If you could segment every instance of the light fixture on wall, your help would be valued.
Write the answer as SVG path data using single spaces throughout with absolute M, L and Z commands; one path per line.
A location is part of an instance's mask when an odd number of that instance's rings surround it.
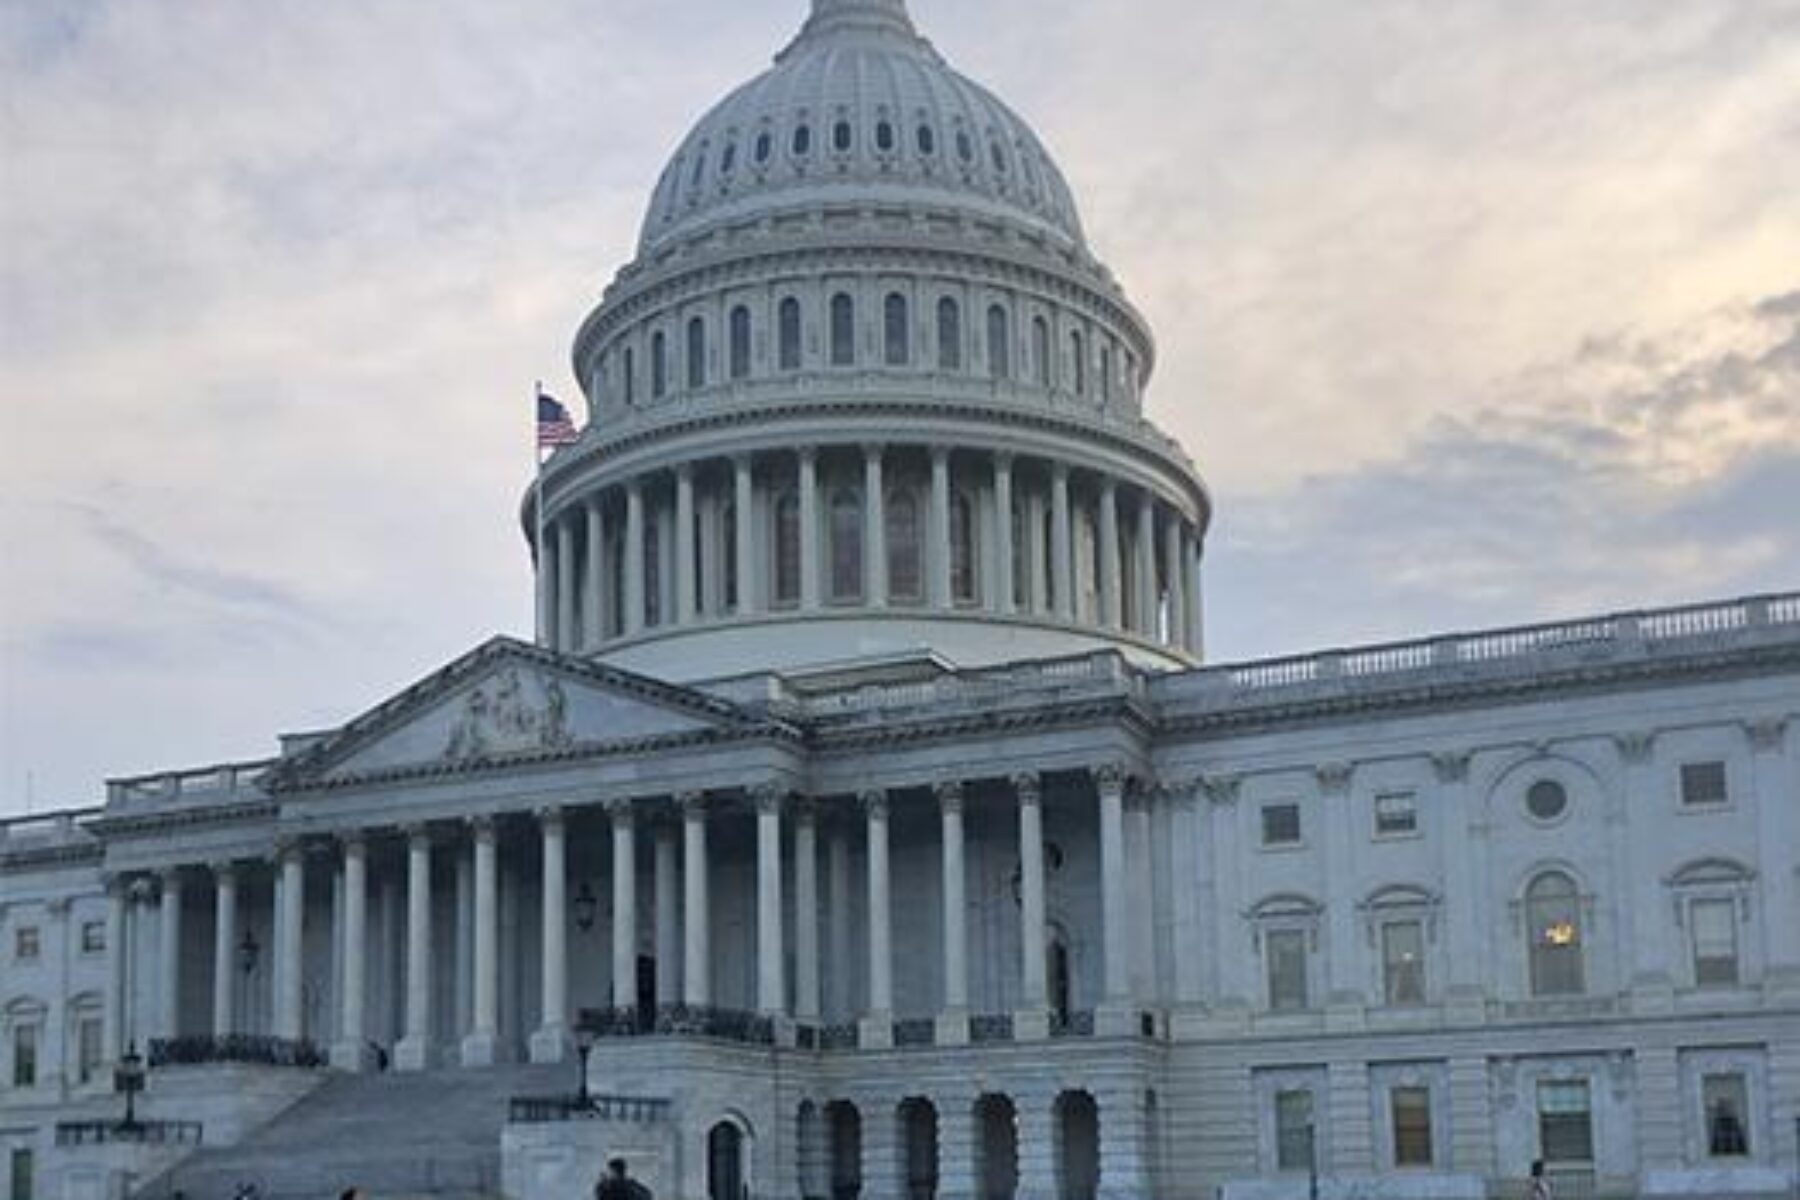
M 588 881 L 583 881 L 578 889 L 572 905 L 576 924 L 579 930 L 584 933 L 591 931 L 595 923 L 599 903 Z
M 248 976 L 254 973 L 259 961 L 261 948 L 252 931 L 246 930 L 237 948 L 238 961 L 240 969 L 244 975 Z

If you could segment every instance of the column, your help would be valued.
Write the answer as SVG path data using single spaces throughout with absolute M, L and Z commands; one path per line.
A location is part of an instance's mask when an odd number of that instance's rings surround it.
M 938 785 L 936 791 L 941 825 L 943 1010 L 938 1027 L 953 1036 L 939 1039 L 940 1044 L 966 1040 L 968 1000 L 966 872 L 965 865 L 964 789 L 960 781 Z
M 794 1013 L 799 1022 L 816 1023 L 821 1015 L 819 960 L 818 882 L 817 861 L 817 815 L 815 805 L 809 800 L 802 800 L 796 807 L 794 828 L 796 995 L 794 999 Z
M 1024 501 L 1026 514 L 1024 559 L 1027 572 L 1027 586 L 1024 590 L 1029 611 L 1035 614 L 1046 614 L 1049 610 L 1048 565 L 1045 561 L 1044 534 L 1045 500 L 1042 488 L 1029 487 Z
M 864 793 L 862 799 L 866 814 L 869 993 L 860 1043 L 867 1048 L 885 1047 L 891 1042 L 892 984 L 888 801 L 885 791 L 872 790 Z
M 1788 718 L 1777 716 L 1752 721 L 1745 726 L 1752 754 L 1753 786 L 1759 841 L 1764 857 L 1761 876 L 1765 888 L 1762 915 L 1767 947 L 1766 982 L 1769 993 L 1784 1003 L 1800 1003 L 1800 860 L 1800 770 L 1786 750 L 1793 736 Z M 1789 1109 L 1787 1130 L 1793 1130 L 1795 1113 Z M 1800 1055 L 1788 1055 L 1788 1062 L 1800 1060 Z M 1796 1148 L 1790 1144 L 1787 1148 L 1791 1156 Z
M 158 949 L 158 1030 L 163 1038 L 173 1038 L 179 1035 L 180 988 L 180 966 L 182 955 L 182 919 L 183 883 L 178 869 L 164 872 L 162 876 L 160 913 L 161 943 Z
M 365 1069 L 370 1062 L 365 1017 L 367 943 L 367 844 L 360 834 L 350 834 L 343 842 L 343 886 L 344 908 L 343 943 L 343 982 L 341 991 L 339 1039 L 331 1054 L 333 1068 L 353 1071 Z
M 236 870 L 233 864 L 226 862 L 215 865 L 213 869 L 215 884 L 215 922 L 213 976 L 213 1035 L 223 1039 L 237 1032 L 235 972 L 235 952 L 238 936 L 238 894 Z
M 1138 612 L 1137 616 L 1138 632 L 1147 640 L 1158 641 L 1158 592 L 1155 562 L 1155 502 L 1150 493 L 1146 492 L 1139 495 L 1137 511 L 1136 559 Z
M 542 957 L 541 964 L 541 1022 L 531 1038 L 530 1055 L 534 1063 L 562 1062 L 567 1053 L 567 911 L 567 884 L 566 825 L 562 809 L 553 807 L 541 810 L 538 815 L 542 841 L 541 904 Z
M 1196 812 L 1198 781 L 1185 781 L 1167 788 L 1171 811 L 1171 894 L 1173 925 L 1172 952 L 1176 1002 L 1183 1007 L 1197 1007 L 1202 999 L 1201 963 L 1204 955 L 1200 927 L 1200 892 L 1204 885 L 1202 860 L 1198 843 L 1199 830 Z
M 684 904 L 685 942 L 683 984 L 684 1003 L 690 1007 L 705 1007 L 711 1004 L 707 828 L 705 796 L 699 792 L 676 797 L 683 815 L 684 845 Z
M 608 628 L 606 616 L 606 599 L 608 591 L 605 569 L 605 540 L 604 513 L 600 500 L 596 497 L 587 501 L 585 526 L 587 538 L 586 559 L 587 569 L 584 582 L 586 616 L 583 621 L 584 639 L 587 647 L 596 648 L 605 640 Z
M 801 607 L 805 610 L 818 609 L 820 602 L 821 553 L 817 485 L 817 452 L 815 447 L 806 446 L 799 449 L 799 478 L 798 497 L 800 532 Z
M 1190 653 L 1197 658 L 1204 658 L 1205 650 L 1204 623 L 1204 598 L 1200 560 L 1200 543 L 1199 530 L 1196 526 L 1191 529 L 1184 528 L 1184 558 L 1188 568 L 1185 574 L 1185 591 L 1187 622 L 1187 643 Z
M 1098 579 L 1102 625 L 1116 629 L 1126 624 L 1122 612 L 1122 583 L 1121 579 L 1118 529 L 1117 484 L 1109 477 L 1103 480 L 1099 497 L 1098 532 Z
M 864 542 L 866 563 L 867 603 L 870 608 L 884 608 L 887 603 L 888 593 L 885 512 L 884 449 L 881 444 L 868 444 L 863 447 L 864 458 L 865 526 Z
M 1012 455 L 999 451 L 993 457 L 993 480 L 997 516 L 996 523 L 996 567 L 997 611 L 1007 615 L 1015 611 L 1014 548 L 1012 481 Z
M 626 523 L 624 557 L 625 595 L 625 612 L 622 627 L 627 636 L 641 633 L 645 626 L 646 605 L 645 582 L 645 524 L 644 501 L 641 479 L 632 479 L 626 485 Z
M 980 1135 L 974 1111 L 976 1093 L 971 1080 L 965 1078 L 953 1088 L 935 1092 L 934 1101 L 938 1110 L 938 1177 L 935 1200 L 982 1200 L 983 1195 L 977 1173 L 977 1140 Z
M 1351 804 L 1351 785 L 1354 768 L 1349 764 L 1323 764 L 1316 769 L 1320 795 L 1319 815 L 1322 834 L 1324 893 L 1331 896 L 1353 896 L 1356 885 L 1353 845 L 1357 836 Z M 1354 1010 L 1366 1005 L 1367 998 L 1359 946 L 1367 946 L 1367 939 L 1357 937 L 1357 911 L 1354 904 L 1330 904 L 1323 915 L 1326 927 L 1325 958 L 1329 1008 Z M 1338 1020 L 1350 1019 L 1347 1013 L 1339 1013 Z
M 683 463 L 676 469 L 675 542 L 673 579 L 676 592 L 675 621 L 681 625 L 692 625 L 697 618 L 694 533 L 695 527 L 694 487 L 691 463 Z
M 395 1069 L 417 1071 L 430 1067 L 431 978 L 430 969 L 432 847 L 429 834 L 423 827 L 413 827 L 408 833 L 406 984 L 404 1034 L 395 1051 Z
M 1145 788 L 1133 788 L 1126 795 L 1126 867 L 1131 989 L 1134 999 L 1142 1005 L 1154 998 L 1157 982 L 1154 953 L 1156 932 L 1153 909 L 1150 794 Z
M 303 1007 L 304 960 L 305 866 L 302 846 L 291 844 L 279 851 L 281 870 L 280 910 L 277 926 L 280 989 L 275 1007 L 275 1035 L 281 1039 L 298 1040 L 304 1036 Z
M 463 1066 L 480 1067 L 492 1065 L 496 1058 L 498 978 L 497 945 L 498 934 L 496 829 L 491 818 L 478 818 L 473 823 L 474 897 L 473 960 L 473 1026 L 461 1044 Z
M 1178 513 L 1171 513 L 1171 519 L 1165 524 L 1165 575 L 1168 581 L 1169 599 L 1169 625 L 1167 643 L 1177 649 L 1185 649 L 1187 626 L 1184 546 L 1183 529 L 1185 522 Z
M 756 516 L 754 498 L 754 464 L 751 455 L 743 454 L 734 458 L 735 520 L 735 545 L 738 612 L 742 615 L 752 615 L 760 612 L 762 607 L 761 560 L 755 549 Z
M 927 595 L 931 607 L 944 609 L 952 606 L 951 569 L 949 449 L 940 445 L 930 447 L 931 479 L 926 545 Z
M 121 876 L 113 876 L 107 880 L 106 944 L 107 972 L 103 1018 L 103 1053 L 108 1063 L 115 1063 L 122 1057 L 125 1047 L 125 1017 L 127 976 L 126 931 L 128 885 Z
M 450 1027 L 458 1037 L 467 1033 L 473 1026 L 473 989 L 475 974 L 473 967 L 475 905 L 474 900 L 474 865 L 472 844 L 468 853 L 457 852 L 453 857 L 452 936 L 449 954 L 452 980 L 451 993 L 443 999 L 450 1012 Z
M 1103 994 L 1105 1003 L 1114 1006 L 1127 1004 L 1130 1000 L 1129 939 L 1127 908 L 1124 821 L 1123 805 L 1126 777 L 1121 769 L 1108 765 L 1093 772 L 1098 794 L 1101 873 L 1104 982 Z
M 654 828 L 654 917 L 656 1002 L 659 1008 L 671 1007 L 680 1003 L 679 970 L 681 953 L 679 901 L 680 892 L 678 832 L 673 824 L 659 820 Z
M 534 545 L 536 597 L 537 645 L 548 647 L 554 643 L 557 598 L 555 574 L 555 549 L 549 526 L 542 518 L 542 498 L 543 484 L 541 476 L 537 484 L 538 495 L 535 501 L 534 520 L 536 524 Z
M 1012 781 L 1018 808 L 1020 848 L 1021 962 L 1021 993 L 1024 1009 L 1033 1014 L 1042 1014 L 1047 1008 L 1046 919 L 1046 901 L 1041 782 L 1037 774 L 1019 774 Z
M 1075 613 L 1075 584 L 1072 566 L 1072 544 L 1069 487 L 1069 471 L 1066 464 L 1059 462 L 1052 464 L 1052 590 L 1055 614 L 1065 620 L 1072 620 Z
M 618 1010 L 635 1009 L 637 1001 L 636 976 L 637 957 L 636 948 L 637 919 L 636 906 L 635 816 L 630 800 L 619 800 L 607 804 L 612 834 L 612 927 L 611 948 L 612 968 L 611 995 L 613 1007 Z
M 829 829 L 827 859 L 829 893 L 828 916 L 828 941 L 831 966 L 830 1012 L 835 1020 L 847 1020 L 854 1016 L 854 968 L 853 941 L 850 917 L 852 880 L 849 830 L 844 821 L 834 821 Z
M 757 910 L 757 1000 L 759 1012 L 765 1015 L 779 1015 L 785 1013 L 785 951 L 783 941 L 781 834 L 781 811 L 784 791 L 773 784 L 755 788 L 752 795 L 757 814 Z
M 575 531 L 571 514 L 565 514 L 556 520 L 556 557 L 557 615 L 555 636 L 551 643 L 552 648 L 566 651 L 579 649 L 576 642 L 578 587 L 579 580 L 576 568 Z

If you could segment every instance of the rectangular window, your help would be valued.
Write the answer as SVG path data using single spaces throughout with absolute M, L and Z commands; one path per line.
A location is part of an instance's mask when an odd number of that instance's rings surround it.
M 1262 845 L 1267 846 L 1297 845 L 1301 840 L 1301 821 L 1299 805 L 1294 803 L 1265 804 L 1261 810 L 1262 832 Z
M 1689 909 L 1689 914 L 1693 948 L 1695 982 L 1697 986 L 1733 986 L 1739 983 L 1739 969 L 1736 932 L 1735 902 L 1729 899 L 1696 900 Z
M 1416 920 L 1387 921 L 1381 928 L 1385 1000 L 1389 1006 L 1421 1005 L 1426 1002 L 1424 967 L 1424 939 L 1422 923 Z
M 10 1200 L 34 1200 L 34 1165 L 32 1149 L 21 1147 L 12 1150 L 10 1157 Z
M 1588 1082 L 1582 1081 L 1541 1081 L 1538 1086 L 1540 1156 L 1548 1163 L 1590 1164 L 1593 1160 L 1591 1109 Z
M 106 948 L 106 925 L 104 921 L 87 921 L 81 925 L 80 942 L 81 952 L 85 954 L 96 954 L 104 952 Z
M 1418 1167 L 1433 1165 L 1433 1151 L 1429 1089 L 1424 1087 L 1398 1087 L 1390 1092 L 1394 1155 L 1396 1167 Z
M 1704 807 L 1726 804 L 1729 798 L 1726 767 L 1722 760 L 1683 764 L 1680 769 L 1681 804 L 1688 807 Z
M 1277 1168 L 1282 1171 L 1305 1171 L 1315 1165 L 1315 1131 L 1313 1123 L 1313 1104 L 1311 1091 L 1288 1090 L 1276 1093 L 1275 1104 Z
M 1702 1100 L 1707 1138 L 1707 1152 L 1710 1157 L 1744 1157 L 1750 1154 L 1748 1111 L 1748 1095 L 1745 1078 L 1741 1073 L 1705 1075 L 1702 1080 Z
M 39 929 L 35 926 L 21 926 L 15 930 L 15 959 L 22 961 L 35 961 L 39 957 L 41 945 Z
M 1278 1011 L 1305 1010 L 1308 1006 L 1306 931 L 1302 930 L 1272 930 L 1265 935 L 1270 1009 Z
M 13 1062 L 13 1086 L 17 1088 L 28 1088 L 36 1085 L 38 1072 L 38 1027 L 34 1025 L 19 1025 L 14 1028 Z
M 1377 837 L 1403 837 L 1416 833 L 1418 828 L 1416 797 L 1412 792 L 1381 794 L 1375 798 L 1375 833 Z
M 99 1018 L 85 1017 L 80 1020 L 77 1027 L 77 1042 L 78 1058 L 77 1062 L 78 1082 L 85 1084 L 93 1081 L 99 1073 L 101 1064 L 102 1022 Z

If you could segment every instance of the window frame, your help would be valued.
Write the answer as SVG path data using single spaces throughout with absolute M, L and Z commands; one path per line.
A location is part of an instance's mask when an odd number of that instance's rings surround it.
M 1589 995 L 1589 967 L 1587 951 L 1591 906 L 1579 880 L 1565 868 L 1550 866 L 1532 872 L 1521 895 L 1526 956 L 1526 979 L 1528 995 L 1535 1000 L 1571 999 Z M 1568 893 L 1533 893 L 1553 878 L 1567 881 Z M 1557 983 L 1553 977 L 1558 969 L 1572 972 L 1572 987 Z M 1568 906 L 1562 914 L 1547 911 L 1552 904 Z M 1573 967 L 1558 967 L 1564 963 L 1572 963 Z
M 79 939 L 79 952 L 83 955 L 100 955 L 106 953 L 107 943 L 107 922 L 103 919 L 89 919 L 82 922 L 80 926 Z M 97 936 L 90 935 L 97 932 Z
M 867 590 L 865 531 L 866 508 L 861 487 L 843 486 L 832 490 L 828 508 L 827 530 L 829 562 L 830 603 L 837 605 L 854 605 L 862 603 Z M 846 510 L 852 513 L 852 519 L 840 528 L 839 519 Z M 850 576 L 840 574 L 848 568 Z M 840 586 L 847 582 L 852 585 L 847 588 Z
M 1431 1086 L 1422 1082 L 1407 1082 L 1394 1085 L 1388 1089 L 1388 1109 L 1393 1167 L 1397 1170 L 1428 1170 L 1436 1166 L 1436 1145 Z M 1423 1159 L 1409 1159 L 1403 1155 L 1403 1142 L 1401 1118 L 1401 1100 L 1402 1096 L 1422 1098 L 1423 1134 Z M 1415 1134 L 1421 1131 L 1414 1129 Z
M 1381 921 L 1379 928 L 1380 958 L 1382 974 L 1382 995 L 1384 1005 L 1391 1008 L 1417 1008 L 1429 1004 L 1427 933 L 1424 920 L 1415 916 L 1391 916 Z M 1410 971 L 1415 978 L 1416 994 L 1408 996 L 1399 996 L 1397 983 L 1404 976 L 1400 973 L 1404 963 L 1397 964 L 1390 956 L 1392 946 L 1390 935 L 1399 929 L 1411 929 L 1417 932 L 1417 956 Z
M 41 927 L 35 924 L 20 924 L 14 928 L 13 949 L 14 962 L 34 964 L 42 961 L 42 938 Z
M 1267 851 L 1283 851 L 1304 848 L 1306 844 L 1305 832 L 1306 826 L 1301 803 L 1297 798 L 1262 801 L 1258 806 L 1258 848 Z M 1282 810 L 1291 810 L 1293 819 L 1293 836 L 1289 838 L 1271 839 L 1271 814 Z
M 828 303 L 828 363 L 832 368 L 851 369 L 857 365 L 856 327 L 857 319 L 855 297 L 848 291 L 839 290 L 833 293 Z
M 1676 795 L 1678 811 L 1686 813 L 1710 813 L 1728 811 L 1734 807 L 1729 761 L 1723 758 L 1683 760 L 1676 768 Z M 1718 790 L 1716 797 L 1691 799 L 1690 781 L 1709 777 L 1716 772 Z
M 1414 839 L 1422 836 L 1418 792 L 1410 789 L 1387 789 L 1374 794 L 1371 801 L 1372 829 L 1372 839 L 1380 841 L 1394 841 Z M 1406 805 L 1405 813 L 1406 823 L 1404 827 L 1383 828 L 1384 815 L 1382 810 L 1384 802 L 1404 801 Z
M 1322 1167 L 1319 1156 L 1318 1100 L 1315 1089 L 1302 1086 L 1280 1088 L 1274 1092 L 1272 1100 L 1272 1117 L 1274 1133 L 1274 1169 L 1279 1174 L 1305 1173 Z M 1298 1114 L 1304 1121 L 1298 1128 L 1288 1129 L 1285 1117 L 1291 1117 L 1293 1109 L 1300 1107 L 1299 1101 L 1304 1103 L 1304 1112 Z M 1297 1150 L 1303 1157 L 1293 1157 Z
M 1577 1078 L 1542 1077 L 1537 1080 L 1534 1092 L 1535 1135 L 1538 1148 L 1537 1157 L 1549 1165 L 1563 1167 L 1592 1168 L 1596 1161 L 1596 1153 L 1592 1079 L 1584 1076 Z M 1567 1118 L 1572 1122 L 1578 1113 L 1581 1125 L 1581 1141 L 1585 1141 L 1587 1154 L 1582 1158 L 1557 1157 L 1552 1152 L 1547 1135 L 1550 1130 L 1549 1122 Z M 1545 1111 L 1545 1094 L 1560 1089 L 1573 1096 L 1578 1090 L 1584 1104 L 1581 1109 L 1564 1112 Z
M 1752 1098 L 1751 1081 L 1747 1072 L 1739 1070 L 1704 1071 L 1699 1078 L 1702 1155 L 1708 1161 L 1746 1162 L 1755 1160 L 1757 1147 L 1751 1110 Z M 1740 1107 L 1736 1115 L 1738 1146 L 1736 1150 L 1718 1150 L 1719 1130 L 1714 1127 L 1714 1107 L 1709 1098 L 1709 1091 L 1715 1082 L 1734 1084 Z

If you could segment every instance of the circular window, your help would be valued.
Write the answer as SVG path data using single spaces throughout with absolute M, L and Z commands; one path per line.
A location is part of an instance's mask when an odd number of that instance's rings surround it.
M 1526 807 L 1531 816 L 1540 821 L 1553 821 L 1563 816 L 1567 809 L 1569 801 L 1567 791 L 1562 784 L 1553 780 L 1540 780 L 1529 788 L 1526 795 Z

